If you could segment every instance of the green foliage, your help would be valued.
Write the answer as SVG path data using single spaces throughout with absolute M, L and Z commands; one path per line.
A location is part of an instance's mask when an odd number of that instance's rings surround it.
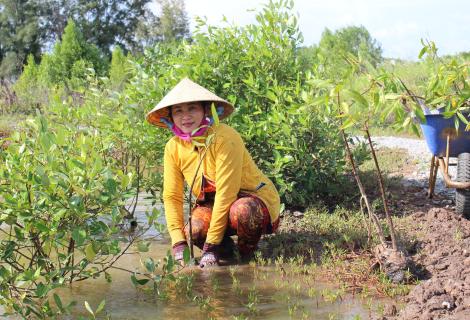
M 396 73 L 385 70 L 378 70 L 371 74 L 371 84 L 376 87 L 375 91 L 380 97 L 379 101 L 383 106 L 380 116 L 383 120 L 393 114 L 394 127 L 399 130 L 410 128 L 419 136 L 418 124 L 425 122 L 423 107 L 431 109 L 440 109 L 446 118 L 454 118 L 456 128 L 461 122 L 469 128 L 468 115 L 470 108 L 470 84 L 469 80 L 470 64 L 466 61 L 456 57 L 438 58 L 437 53 L 437 46 L 432 42 L 422 42 L 423 46 L 419 56 L 421 58 L 425 57 L 424 62 L 428 69 L 427 77 L 418 83 L 416 91 L 413 90 L 413 83 L 409 84 Z
M 38 80 L 39 72 L 39 66 L 36 64 L 32 55 L 28 57 L 27 63 L 24 67 L 23 72 L 17 82 L 15 83 L 13 88 L 16 94 L 17 98 L 15 109 L 7 111 L 14 112 L 30 113 L 40 104 L 46 103 L 45 102 L 40 100 L 44 95 L 46 91 L 45 87 L 41 86 Z
M 161 44 L 146 51 L 144 60 L 137 66 L 138 74 L 131 82 L 135 85 L 133 101 L 138 101 L 147 110 L 183 77 L 187 76 L 235 104 L 237 109 L 229 119 L 230 124 L 241 133 L 251 154 L 261 169 L 271 177 L 280 190 L 284 202 L 296 206 L 305 206 L 322 195 L 335 193 L 334 183 L 341 171 L 344 163 L 338 137 L 333 129 L 336 125 L 335 120 L 325 117 L 322 110 L 307 108 L 305 98 L 309 92 L 306 75 L 302 71 L 297 61 L 297 48 L 302 38 L 297 26 L 297 18 L 291 14 L 292 3 L 288 1 L 271 1 L 256 18 L 258 23 L 242 27 L 233 26 L 217 27 L 207 26 L 204 21 L 199 20 L 191 44 Z
M 71 90 L 80 90 L 82 82 L 79 80 L 86 80 L 86 74 L 85 70 L 92 67 L 98 75 L 103 74 L 107 67 L 104 59 L 100 57 L 99 51 L 95 46 L 88 44 L 74 22 L 69 20 L 61 41 L 56 43 L 53 52 L 50 56 L 50 60 L 45 64 L 45 68 L 40 68 L 41 72 L 49 74 L 49 85 L 58 85 L 64 83 Z M 43 79 L 48 78 L 41 75 Z
M 52 53 L 43 55 L 41 63 L 37 66 L 32 58 L 30 58 L 14 88 L 16 94 L 18 98 L 16 102 L 15 111 L 30 113 L 39 108 L 39 109 L 51 102 L 50 98 L 58 93 L 64 96 L 82 94 L 89 87 L 90 79 L 88 78 L 103 75 L 107 68 L 107 62 L 102 56 L 98 48 L 93 45 L 88 44 L 74 22 L 69 19 L 69 23 L 65 29 L 62 40 L 56 43 Z
M 27 58 L 31 54 L 36 59 L 40 58 L 41 42 L 44 40 L 42 36 L 45 29 L 40 25 L 40 21 L 38 14 L 40 3 L 35 1 L 21 0 L 0 0 L 0 78 L 11 78 L 17 75 L 20 71 Z
M 78 131 L 74 121 L 64 122 L 49 121 L 39 113 L 35 118 L 27 121 L 27 131 L 13 134 L 11 143 L 2 155 L 3 166 L 0 170 L 0 194 L 2 198 L 0 222 L 3 236 L 0 245 L 0 254 L 2 261 L 0 284 L 2 299 L 8 310 L 14 310 L 24 317 L 35 315 L 41 318 L 53 312 L 46 298 L 50 291 L 69 282 L 99 276 L 121 253 L 120 242 L 130 240 L 117 236 L 122 218 L 119 208 L 128 195 L 127 191 L 132 181 L 132 174 L 126 174 L 116 166 L 116 161 L 106 153 L 111 143 L 102 138 L 101 132 L 83 127 Z M 59 104 L 56 111 L 66 114 L 75 112 Z
M 382 54 L 382 49 L 375 39 L 373 39 L 367 29 L 363 26 L 349 26 L 333 32 L 328 29 L 324 31 L 317 49 L 318 65 L 317 70 L 325 76 L 333 79 L 338 80 L 346 76 L 349 70 L 348 55 L 351 54 L 359 57 L 363 60 L 369 61 L 374 67 L 383 61 Z
M 6 0 L 0 0 L 0 78 L 13 78 L 19 74 L 28 55 L 32 54 L 38 63 L 41 57 L 41 51 L 48 51 L 52 43 L 58 39 L 62 39 L 69 19 L 74 21 L 89 46 L 99 48 L 95 53 L 102 52 L 109 58 L 111 49 L 114 45 L 118 45 L 126 51 L 135 50 L 141 50 L 143 45 L 153 43 L 150 41 L 142 41 L 148 36 L 153 36 L 155 32 L 159 35 L 156 41 L 161 41 L 164 34 L 166 40 L 172 37 L 176 39 L 189 36 L 189 29 L 183 2 L 179 0 L 162 2 L 164 11 L 161 17 L 155 17 L 148 6 L 149 0 L 124 0 L 100 1 L 78 0 L 58 0 L 38 1 L 22 0 L 18 1 Z M 150 31 L 140 37 L 135 35 L 143 28 Z M 97 60 L 89 56 L 85 60 Z M 96 70 L 100 75 L 102 70 Z M 154 19 L 145 19 L 149 17 L 154 17 Z M 97 59 L 102 54 L 98 53 Z
M 160 36 L 163 41 L 173 40 L 177 40 L 189 37 L 189 22 L 185 11 L 184 0 L 156 0 L 160 4 L 162 13 L 160 17 L 160 28 L 159 32 Z
M 140 45 L 144 47 L 154 46 L 157 42 L 171 42 L 190 38 L 189 22 L 185 8 L 184 0 L 158 0 L 160 14 L 158 16 L 149 11 L 148 10 L 140 20 L 136 32 L 136 37 Z
M 130 70 L 131 66 L 123 52 L 119 46 L 116 46 L 112 52 L 112 56 L 111 63 L 109 71 L 109 87 L 114 90 L 121 91 L 124 85 L 129 79 L 131 75 Z

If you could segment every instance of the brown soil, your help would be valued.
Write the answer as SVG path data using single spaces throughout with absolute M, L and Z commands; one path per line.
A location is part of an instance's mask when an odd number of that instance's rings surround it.
M 415 238 L 417 242 L 416 253 L 411 257 L 416 265 L 421 267 L 423 280 L 404 298 L 405 305 L 395 317 L 388 317 L 384 319 L 421 319 L 425 320 L 438 319 L 470 319 L 470 221 L 458 215 L 454 211 L 443 208 L 432 208 L 426 212 L 418 211 L 408 216 L 404 221 L 408 235 Z

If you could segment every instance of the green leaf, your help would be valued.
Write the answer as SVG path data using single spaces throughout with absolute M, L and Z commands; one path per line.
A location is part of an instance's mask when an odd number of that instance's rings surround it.
M 385 94 L 384 98 L 386 99 L 384 100 L 395 100 L 400 98 L 401 96 L 400 94 L 392 93 L 387 93 L 389 94 Z
M 350 118 L 346 119 L 346 121 L 344 121 L 341 127 L 342 130 L 344 130 L 354 125 L 354 120 Z
M 183 260 L 185 265 L 189 264 L 191 258 L 190 255 L 190 250 L 188 246 L 187 245 L 184 249 L 183 254 Z
M 72 238 L 75 242 L 77 247 L 83 245 L 84 242 L 86 238 L 86 231 L 82 229 L 76 228 L 75 228 L 72 233 Z
M 426 119 L 423 111 L 420 107 L 418 108 L 416 108 L 415 111 L 416 116 L 417 116 L 421 123 L 426 123 Z
M 131 280 L 134 285 L 135 286 L 144 285 L 150 280 L 148 279 L 137 279 L 134 273 L 132 276 L 131 274 Z
M 57 130 L 56 135 L 56 141 L 58 145 L 64 145 L 65 143 L 65 137 L 66 133 L 64 129 L 61 127 L 60 126 Z
M 169 273 L 173 272 L 175 264 L 175 261 L 173 257 L 174 256 L 169 253 L 167 255 L 167 260 L 166 271 Z
M 420 136 L 420 132 L 416 124 L 412 123 L 411 127 L 414 133 L 418 136 Z
M 35 293 L 37 297 L 43 297 L 49 292 L 50 288 L 50 287 L 43 284 L 44 283 L 39 283 L 36 288 Z
M 326 102 L 327 101 L 326 96 L 317 96 L 312 99 L 310 103 L 315 106 L 320 105 L 324 105 Z
M 357 103 L 362 107 L 367 108 L 368 108 L 369 105 L 367 100 L 365 99 L 363 95 L 362 95 L 358 92 L 354 90 L 346 90 L 347 94 Z
M 274 92 L 270 91 L 268 91 L 266 95 L 266 97 L 270 100 L 274 102 L 277 102 L 278 98 L 277 100 L 277 97 Z
M 88 261 L 92 262 L 96 255 L 96 253 L 93 247 L 93 246 L 92 242 L 85 247 L 85 254 Z
M 54 292 L 53 297 L 57 306 L 62 313 L 63 311 L 63 305 L 61 300 L 59 296 L 55 293 Z
M 464 124 L 468 125 L 469 123 L 469 122 L 462 113 L 458 112 L 456 113 L 459 118 Z
M 149 242 L 145 242 L 141 241 L 143 242 L 139 242 L 137 248 L 138 246 L 138 251 L 141 252 L 147 252 L 149 251 L 149 247 L 150 243 Z
M 379 105 L 380 101 L 380 96 L 378 92 L 375 92 L 373 96 L 374 98 L 374 105 L 377 106 Z
M 144 265 L 147 271 L 151 273 L 153 273 L 155 270 L 155 264 L 153 258 L 149 257 L 149 259 L 148 257 L 144 263 Z
M 95 317 L 95 315 L 88 302 L 86 301 L 85 300 L 84 304 L 87 311 L 94 317 Z
M 98 314 L 104 309 L 105 305 L 105 300 L 102 300 L 95 312 L 97 314 Z
M 211 108 L 212 118 L 213 116 L 215 126 L 218 126 L 220 121 L 219 120 L 219 119 L 216 108 L 215 109 L 215 104 L 213 103 L 211 104 Z
M 438 97 L 434 99 L 427 104 L 431 105 L 438 105 L 445 101 L 447 98 L 447 96 L 440 96 L 442 97 Z
M 425 46 L 420 50 L 418 57 L 418 59 L 421 59 L 426 52 L 427 52 L 428 48 L 429 47 Z
M 454 118 L 454 122 L 455 128 L 457 131 L 459 129 L 460 123 L 458 119 L 459 118 Z
M 50 230 L 50 228 L 45 225 L 42 221 L 38 221 L 34 223 L 34 225 L 40 232 L 44 233 L 48 233 Z

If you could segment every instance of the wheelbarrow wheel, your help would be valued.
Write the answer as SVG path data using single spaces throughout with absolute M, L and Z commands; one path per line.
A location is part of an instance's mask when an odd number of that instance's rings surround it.
M 456 209 L 457 213 L 464 215 L 465 218 L 470 218 L 470 189 L 456 189 Z M 457 172 L 457 181 L 462 182 L 466 182 L 470 181 L 470 153 L 462 153 L 458 155 Z

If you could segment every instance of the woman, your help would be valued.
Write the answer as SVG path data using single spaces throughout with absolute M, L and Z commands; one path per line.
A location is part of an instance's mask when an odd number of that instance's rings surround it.
M 189 236 L 189 227 L 184 225 L 183 204 L 184 180 L 189 186 L 193 185 L 192 191 L 196 198 L 196 205 L 192 211 L 192 239 L 194 244 L 203 250 L 199 267 L 218 265 L 221 254 L 230 249 L 232 242 L 231 235 L 238 235 L 237 247 L 242 256 L 247 256 L 255 251 L 261 235 L 274 232 L 278 228 L 280 203 L 278 194 L 272 182 L 259 170 L 245 147 L 240 135 L 233 129 L 225 124 L 213 125 L 210 113 L 212 103 L 216 104 L 220 120 L 232 114 L 233 106 L 228 102 L 188 79 L 184 78 L 147 115 L 147 119 L 151 124 L 171 130 L 176 135 L 167 142 L 164 154 L 164 181 L 163 196 L 166 220 L 172 243 L 173 253 L 176 260 L 182 260 Z M 206 145 L 194 142 L 207 138 Z

